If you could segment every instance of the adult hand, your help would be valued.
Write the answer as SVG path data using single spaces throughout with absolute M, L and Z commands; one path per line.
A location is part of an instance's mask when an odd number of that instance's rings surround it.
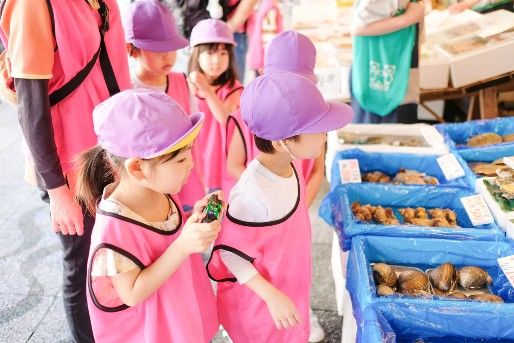
M 465 10 L 470 8 L 470 7 L 467 2 L 468 1 L 462 1 L 464 2 L 459 2 L 452 5 L 448 8 L 448 11 L 452 14 L 456 14 L 461 12 Z
M 425 14 L 425 7 L 423 1 L 419 1 L 415 2 L 409 2 L 408 6 L 407 7 L 406 13 L 414 18 L 416 22 L 420 21 L 424 18 Z
M 50 201 L 50 208 L 53 231 L 62 233 L 64 235 L 83 235 L 84 230 L 83 227 L 83 213 L 80 204 L 77 202 L 69 188 L 65 185 L 64 185 L 54 189 L 48 190 Z

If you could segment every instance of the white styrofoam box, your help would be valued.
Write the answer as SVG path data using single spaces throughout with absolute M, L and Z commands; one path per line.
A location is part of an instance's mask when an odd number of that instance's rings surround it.
M 514 219 L 514 212 L 504 212 L 499 205 L 492 196 L 487 189 L 486 185 L 485 185 L 483 180 L 492 181 L 496 178 L 493 177 L 483 178 L 477 179 L 476 187 L 476 191 L 481 194 L 489 208 L 496 222 L 500 228 L 506 232 L 507 232 L 509 220 Z
M 513 221 L 514 219 L 510 219 L 507 221 L 507 225 L 506 236 L 511 239 L 514 239 L 514 223 Z
M 351 124 L 337 131 L 333 131 L 328 133 L 326 160 L 326 170 L 331 170 L 333 160 L 335 155 L 338 151 L 355 148 L 370 152 L 375 152 L 406 153 L 422 155 L 446 155 L 449 151 L 442 135 L 431 125 L 419 123 L 421 124 Z M 408 136 L 424 138 L 430 146 L 424 147 L 395 146 L 378 144 L 374 145 L 348 144 L 340 143 L 338 136 L 340 131 L 360 135 L 389 135 Z M 327 173 L 327 178 L 330 183 L 330 173 Z
M 480 20 L 481 14 L 471 10 L 466 10 L 457 14 L 453 14 L 446 10 L 434 10 L 424 17 L 424 26 L 426 38 L 427 41 L 436 41 L 445 37 L 457 37 L 462 32 L 466 32 L 458 29 L 458 27 L 470 23 L 475 23 Z M 441 34 L 446 30 L 448 34 Z
M 453 58 L 450 65 L 450 70 L 452 85 L 457 88 L 472 84 L 484 80 L 510 72 L 514 70 L 514 39 L 505 41 L 489 47 L 465 54 L 459 55 Z
M 435 60 L 421 60 L 419 65 L 420 81 L 420 89 L 440 89 L 449 87 L 450 64 L 449 60 L 442 59 L 437 61 Z

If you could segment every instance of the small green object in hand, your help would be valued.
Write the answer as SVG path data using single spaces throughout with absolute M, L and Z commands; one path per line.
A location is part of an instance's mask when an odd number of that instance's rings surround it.
M 217 194 L 212 194 L 209 198 L 208 202 L 203 211 L 206 215 L 204 219 L 203 218 L 202 223 L 210 223 L 216 220 L 220 219 L 221 214 L 222 210 L 222 203 L 220 199 L 218 198 Z

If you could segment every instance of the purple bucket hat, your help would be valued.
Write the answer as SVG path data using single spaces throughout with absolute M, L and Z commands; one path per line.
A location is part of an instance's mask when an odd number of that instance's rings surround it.
M 298 74 L 308 78 L 312 83 L 317 83 L 317 78 L 314 72 L 316 57 L 316 50 L 314 45 L 309 38 L 304 35 L 294 31 L 284 31 L 271 40 L 266 51 L 264 73 L 268 73 L 280 71 L 286 71 Z
M 299 134 L 318 133 L 324 133 L 338 129 L 350 123 L 353 116 L 353 112 L 350 106 L 341 102 L 325 101 L 316 86 L 306 78 L 297 74 L 289 72 L 275 72 L 277 73 L 266 74 L 255 79 L 244 89 L 241 98 L 241 110 L 245 123 L 257 137 L 273 141 L 289 138 Z
M 220 43 L 229 44 L 235 46 L 237 45 L 234 39 L 233 33 L 228 25 L 223 21 L 211 18 L 203 20 L 197 23 L 192 30 L 190 38 L 190 45 L 193 47 L 200 44 L 213 43 Z
M 177 102 L 176 102 L 164 92 L 140 88 L 122 91 L 96 106 L 93 112 L 94 130 L 98 137 L 98 143 L 108 151 L 116 156 L 125 158 L 136 157 L 148 159 L 164 155 L 180 149 L 192 143 L 198 134 L 203 124 L 204 114 L 200 113 L 188 116 Z
M 130 7 L 129 13 L 125 21 L 125 31 L 126 41 L 133 44 L 137 48 L 150 51 L 159 52 L 175 51 L 188 46 L 189 42 L 179 34 L 174 18 L 170 10 L 157 0 L 136 0 Z

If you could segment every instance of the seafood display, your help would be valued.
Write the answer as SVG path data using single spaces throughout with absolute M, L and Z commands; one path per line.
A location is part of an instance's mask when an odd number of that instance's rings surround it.
M 392 178 L 384 173 L 379 171 L 369 172 L 362 175 L 362 179 L 364 182 L 379 183 L 409 184 L 416 185 L 423 185 L 427 184 L 434 185 L 439 184 L 438 179 L 415 170 L 410 170 L 401 168 L 396 175 Z
M 387 134 L 379 135 L 372 135 L 362 134 L 362 135 L 346 132 L 338 132 L 338 139 L 340 144 L 372 145 L 387 145 L 394 146 L 417 147 L 429 147 L 430 145 L 426 142 L 424 138 L 420 137 L 413 136 L 385 135 Z
M 479 162 L 470 163 L 470 167 L 473 171 L 476 174 L 480 176 L 490 177 L 491 176 L 496 176 L 496 171 L 498 168 L 505 167 L 505 163 L 504 163 L 502 158 L 491 163 L 487 163 Z
M 435 295 L 454 300 L 461 300 L 503 303 L 503 299 L 500 297 L 491 293 L 488 287 L 492 284 L 492 279 L 484 269 L 476 266 L 467 266 L 457 269 L 451 262 L 446 262 L 433 269 L 429 269 L 424 272 L 419 269 L 410 267 L 394 266 L 383 263 L 376 263 L 372 264 L 373 276 L 375 283 L 378 296 L 389 296 L 397 294 L 401 295 L 418 296 L 428 296 Z
M 456 214 L 453 210 L 449 209 L 433 208 L 435 209 L 426 209 L 422 207 L 416 208 L 400 208 L 398 211 L 403 219 L 403 223 L 420 226 L 435 227 L 447 227 L 454 228 L 458 227 Z M 372 222 L 385 225 L 396 225 L 400 223 L 392 208 L 378 206 L 374 206 L 369 204 L 363 205 L 358 202 L 354 202 L 352 205 L 352 211 L 356 219 L 365 222 Z
M 483 181 L 488 191 L 503 211 L 508 212 L 514 211 L 514 170 L 506 166 L 496 168 L 495 175 L 496 177 L 492 180 L 485 180 Z
M 499 134 L 492 132 L 488 132 L 486 133 L 480 134 L 469 138 L 467 142 L 467 146 L 472 147 L 479 147 L 492 145 L 509 142 L 514 142 L 514 134 L 509 134 L 501 136 Z
M 457 218 L 456 214 L 453 210 L 447 209 L 434 208 L 427 211 L 425 208 L 420 207 L 418 208 L 403 208 L 399 209 L 399 212 L 403 218 L 405 223 L 421 226 L 438 227 L 458 227 L 457 222 Z

